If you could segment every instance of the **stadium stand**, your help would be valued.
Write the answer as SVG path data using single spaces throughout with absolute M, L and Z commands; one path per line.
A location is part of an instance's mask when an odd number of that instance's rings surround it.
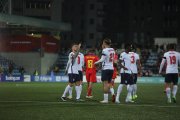
M 0 66 L 3 72 L 3 74 L 8 75 L 20 75 L 24 73 L 25 71 L 23 67 L 21 67 L 17 66 L 14 62 L 0 55 Z

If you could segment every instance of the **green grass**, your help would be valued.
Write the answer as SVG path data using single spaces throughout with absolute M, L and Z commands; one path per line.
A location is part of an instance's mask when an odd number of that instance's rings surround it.
M 73 100 L 64 103 L 64 102 L 58 100 L 59 96 L 61 96 L 67 83 L 0 83 L 0 120 L 172 120 L 170 119 L 176 120 L 180 120 L 180 105 L 178 100 L 176 104 L 166 104 L 166 97 L 163 91 L 163 85 L 157 84 L 138 84 L 138 102 L 131 104 L 127 104 L 123 101 L 125 101 L 126 93 L 126 89 L 124 88 L 123 92 L 120 99 L 122 104 L 115 104 L 111 103 L 107 104 L 100 104 L 99 101 L 103 99 L 102 86 L 101 84 L 94 84 L 94 99 L 85 101 L 80 103 Z M 82 98 L 85 99 L 86 87 L 84 83 L 83 88 Z M 177 99 L 180 99 L 180 93 L 177 94 Z M 73 90 L 74 94 L 75 97 L 75 90 Z M 116 84 L 117 89 L 118 84 Z

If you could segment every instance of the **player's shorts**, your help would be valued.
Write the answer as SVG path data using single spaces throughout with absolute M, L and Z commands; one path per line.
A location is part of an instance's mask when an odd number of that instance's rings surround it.
M 87 82 L 93 82 L 93 83 L 97 82 L 96 74 L 96 70 L 95 72 L 86 72 L 86 78 Z
M 179 84 L 178 83 L 178 73 L 169 73 L 165 75 L 165 82 L 168 83 L 173 83 L 175 85 Z
M 108 83 L 111 83 L 113 74 L 113 70 L 102 70 L 101 76 L 101 80 L 104 81 L 108 81 Z
M 131 74 L 125 73 L 121 73 L 121 83 L 119 84 L 132 85 L 134 84 L 133 76 Z
M 133 74 L 134 85 L 135 84 L 137 83 L 137 74 Z
M 117 77 L 117 70 L 118 69 L 114 68 L 112 79 L 116 79 Z
M 78 81 L 80 81 L 79 76 L 78 74 L 68 74 L 69 79 L 69 83 L 74 83 Z
M 82 71 L 78 71 L 79 73 L 79 77 L 80 81 L 83 81 L 83 72 Z

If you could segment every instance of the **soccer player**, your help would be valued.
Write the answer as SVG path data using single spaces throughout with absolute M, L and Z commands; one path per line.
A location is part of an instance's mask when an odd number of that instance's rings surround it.
M 79 74 L 80 86 L 82 92 L 82 86 L 83 78 L 83 74 L 84 60 L 84 56 L 80 51 L 77 57 L 78 71 Z M 72 99 L 72 89 L 69 89 L 69 96 L 66 98 L 71 99 Z
M 176 95 L 178 87 L 177 85 L 178 83 L 178 64 L 180 64 L 180 53 L 175 51 L 175 46 L 174 44 L 170 44 L 168 45 L 168 49 L 169 51 L 165 53 L 164 54 L 164 55 L 162 59 L 162 61 L 160 65 L 159 73 L 162 74 L 162 69 L 166 62 L 166 65 L 167 63 L 166 70 L 165 81 L 167 85 L 166 90 L 167 100 L 168 98 L 167 102 L 170 103 L 171 103 L 172 100 L 173 100 L 174 103 L 176 103 Z M 171 83 L 173 84 L 172 89 L 172 99 L 171 101 Z
M 77 57 L 79 54 L 79 50 L 81 46 L 81 44 L 78 44 L 76 43 L 72 45 L 72 51 L 69 55 L 67 65 L 65 72 L 66 75 L 68 72 L 69 82 L 69 83 L 65 89 L 63 94 L 61 98 L 62 101 L 66 101 L 66 95 L 69 90 L 72 89 L 72 88 L 75 83 L 76 95 L 76 101 L 83 101 L 80 98 L 81 94 L 81 90 L 82 90 L 80 86 L 80 82 L 78 68 L 78 57 Z
M 108 103 L 108 95 L 110 88 L 109 84 L 110 84 L 112 79 L 114 67 L 113 68 L 114 56 L 115 52 L 113 48 L 110 47 L 111 43 L 111 40 L 107 38 L 105 40 L 104 38 L 102 45 L 102 50 L 103 48 L 101 59 L 99 61 L 95 62 L 95 66 L 96 65 L 100 63 L 102 63 L 102 68 L 101 79 L 103 83 L 104 95 L 104 100 L 99 102 L 104 103 Z
M 111 83 L 110 84 L 110 90 L 112 97 L 112 102 L 115 102 L 115 96 L 114 87 L 115 79 L 117 78 L 118 68 L 118 64 L 117 66 L 118 62 L 118 55 L 115 50 L 114 61 L 113 65 L 114 69 Z
M 119 98 L 122 91 L 123 85 L 129 85 L 129 87 L 127 89 L 128 92 L 127 95 L 125 102 L 135 102 L 133 101 L 132 100 L 132 95 L 131 95 L 133 88 L 133 82 L 134 84 L 133 80 L 131 68 L 130 69 L 131 63 L 131 59 L 129 55 L 130 50 L 130 46 L 131 45 L 127 44 L 125 46 L 125 52 L 121 53 L 119 60 L 121 69 L 121 82 L 118 87 L 117 91 L 116 100 L 115 102 L 118 103 L 120 103 Z
M 86 54 L 84 58 L 85 64 L 86 78 L 88 87 L 87 92 L 86 98 L 90 99 L 93 98 L 92 93 L 92 89 L 93 83 L 94 83 L 98 82 L 96 80 L 96 73 L 97 69 L 95 65 L 93 64 L 99 60 L 99 57 L 93 53 L 95 53 L 96 52 L 92 49 L 91 48 L 88 52 L 87 56 Z
M 129 53 L 131 60 L 131 64 L 130 68 L 133 74 L 134 84 L 133 83 L 132 98 L 133 100 L 137 99 L 137 82 L 138 70 L 139 72 L 139 76 L 141 76 L 141 66 L 140 59 L 139 55 L 135 52 L 136 50 L 135 46 L 133 45 L 131 45 L 131 52 L 129 52 Z

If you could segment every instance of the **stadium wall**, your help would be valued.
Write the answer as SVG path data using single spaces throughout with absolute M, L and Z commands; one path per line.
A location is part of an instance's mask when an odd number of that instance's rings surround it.
M 9 52 L 7 53 L 0 53 L 1 55 L 2 56 L 8 59 L 13 61 L 16 65 L 21 66 L 23 66 L 28 74 L 33 74 L 35 70 L 37 70 L 39 74 L 44 75 L 42 74 L 46 74 L 49 69 L 54 63 L 57 59 L 58 58 L 58 54 L 52 53 L 44 53 L 43 57 L 42 58 L 39 52 L 29 52 L 25 53 L 15 52 Z

